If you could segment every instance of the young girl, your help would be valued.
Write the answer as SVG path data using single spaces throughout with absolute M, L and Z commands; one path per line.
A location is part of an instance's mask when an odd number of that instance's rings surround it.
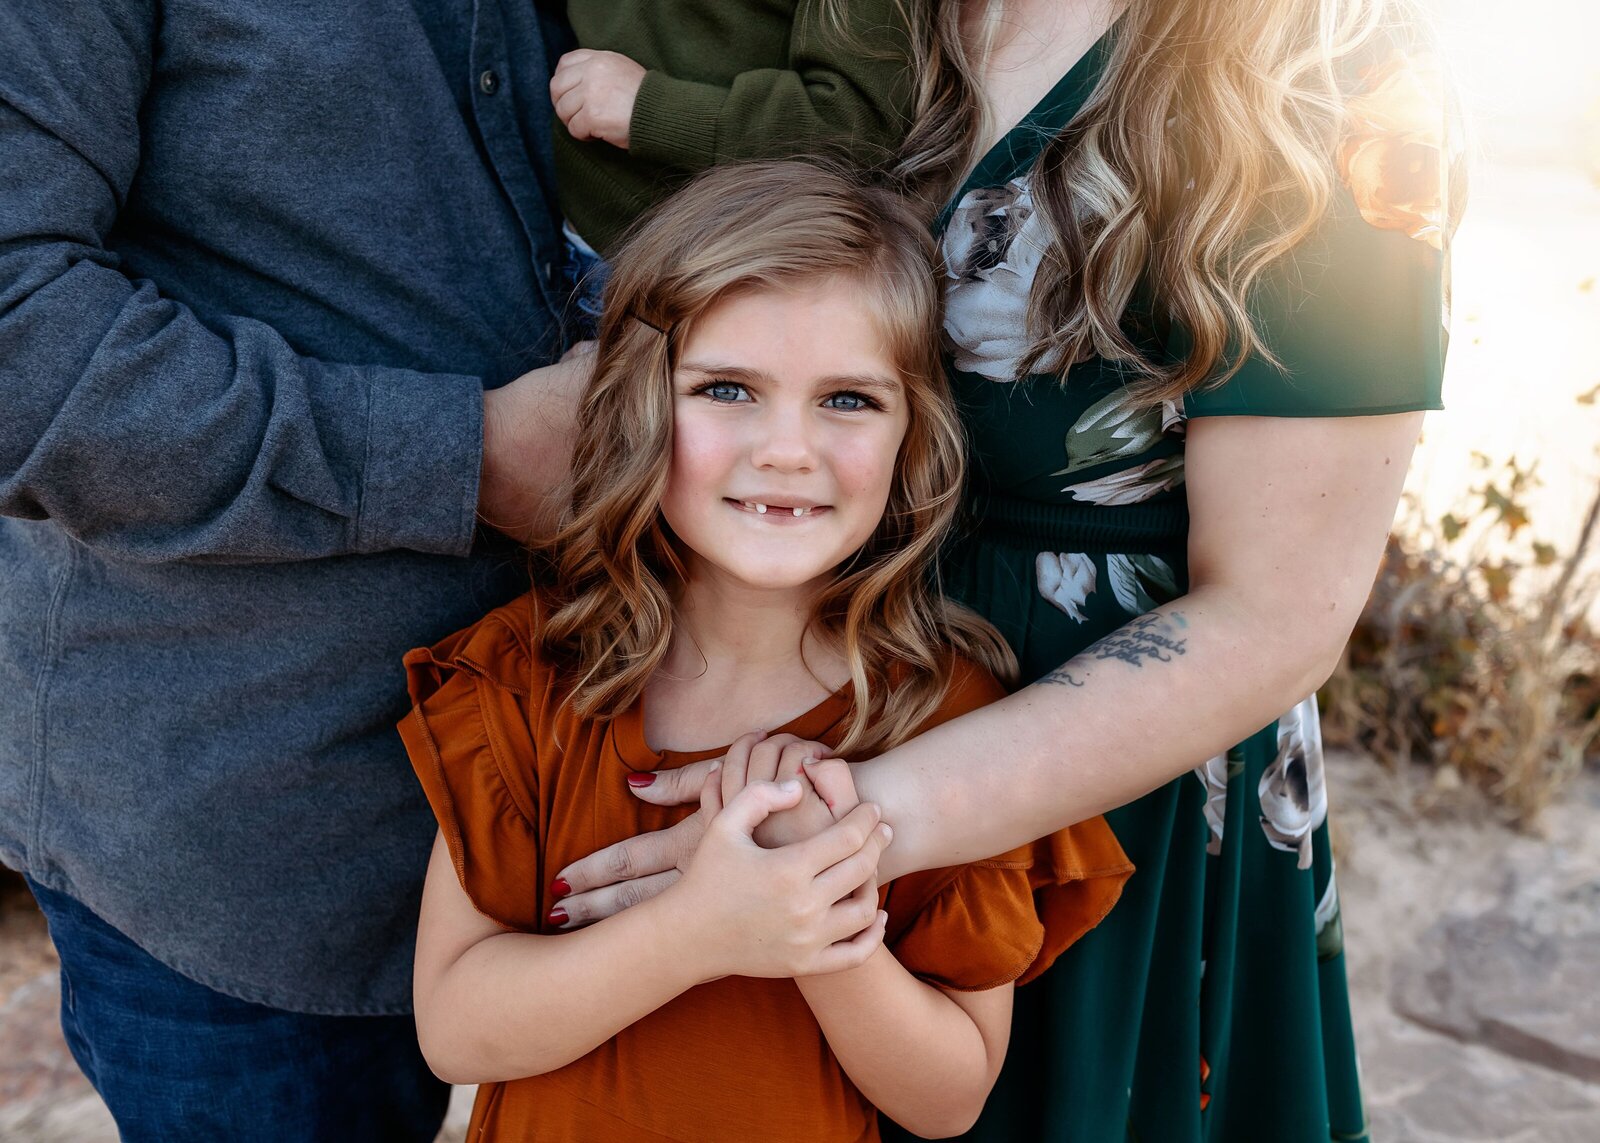
M 569 931 L 553 872 L 597 847 L 681 820 L 688 811 L 645 805 L 627 792 L 629 778 L 717 755 L 752 724 L 775 729 L 756 750 L 781 750 L 793 735 L 858 759 L 999 697 L 1013 663 L 993 629 L 940 597 L 929 570 L 953 518 L 962 462 L 958 422 L 937 370 L 937 291 L 927 226 L 893 197 L 806 163 L 762 163 L 705 174 L 644 224 L 616 260 L 576 453 L 571 510 L 557 538 L 535 553 L 535 591 L 406 662 L 414 707 L 400 731 L 441 826 L 424 893 L 414 970 L 421 1048 L 442 1078 L 479 1085 L 472 1140 L 875 1140 L 875 1106 L 923 1136 L 955 1135 L 976 1118 L 1004 1056 L 1013 983 L 1037 973 L 1111 908 L 1131 867 L 1101 818 L 990 860 L 904 877 L 880 893 L 871 877 L 887 835 L 870 807 L 837 806 L 842 820 L 801 842 L 764 850 L 751 837 L 766 814 L 799 806 L 800 782 L 706 787 L 704 838 L 679 879 L 653 899 L 591 927 Z

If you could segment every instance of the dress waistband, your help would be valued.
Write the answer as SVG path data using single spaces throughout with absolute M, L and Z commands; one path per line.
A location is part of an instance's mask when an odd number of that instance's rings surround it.
M 1058 551 L 1120 553 L 1156 553 L 1186 544 L 1189 520 L 1186 500 L 1181 495 L 1131 505 L 1106 505 L 1078 502 L 1051 503 L 1001 495 L 970 494 L 964 506 L 965 523 L 963 539 L 975 539 L 1036 552 L 1047 548 Z

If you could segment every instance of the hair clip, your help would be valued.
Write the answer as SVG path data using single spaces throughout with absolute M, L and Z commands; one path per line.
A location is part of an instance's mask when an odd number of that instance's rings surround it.
M 668 329 L 664 328 L 656 323 L 642 316 L 635 311 L 629 310 L 628 316 L 643 325 L 664 336 L 668 335 Z

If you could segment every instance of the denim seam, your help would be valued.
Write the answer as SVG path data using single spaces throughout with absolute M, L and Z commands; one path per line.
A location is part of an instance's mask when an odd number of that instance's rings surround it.
M 67 547 L 67 562 L 53 591 L 47 611 L 44 635 L 43 660 L 36 680 L 33 716 L 34 757 L 29 776 L 30 814 L 27 848 L 23 858 L 30 868 L 42 868 L 44 858 L 43 833 L 46 760 L 48 752 L 48 699 L 50 685 L 61 654 L 61 615 L 78 558 L 77 544 L 70 535 L 62 534 Z

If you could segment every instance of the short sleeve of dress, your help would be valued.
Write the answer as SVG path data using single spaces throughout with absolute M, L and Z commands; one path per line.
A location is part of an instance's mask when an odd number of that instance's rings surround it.
M 533 762 L 535 749 L 527 712 L 531 665 L 525 643 L 497 613 L 433 646 L 409 651 L 404 660 L 413 709 L 398 725 L 402 740 L 433 811 L 463 889 L 479 912 L 509 929 L 528 930 L 537 927 L 540 877 Z
M 886 942 L 906 969 L 934 986 L 953 991 L 984 991 L 1010 982 L 1027 983 L 1045 970 L 1063 951 L 1100 922 L 1116 902 L 1133 868 L 1104 819 L 1098 817 L 988 860 L 900 879 L 892 886 L 885 906 L 890 916 Z
M 1327 216 L 1316 231 L 1266 271 L 1252 298 L 1251 310 L 1259 336 L 1279 362 L 1252 356 L 1224 383 L 1186 396 L 1187 416 L 1249 415 L 1299 417 L 1356 416 L 1440 408 L 1448 319 L 1448 235 L 1452 227 L 1451 190 L 1462 183 L 1450 170 L 1456 163 L 1439 68 L 1431 57 L 1392 49 L 1357 75 L 1347 105 L 1347 131 L 1336 158 L 1337 185 Z M 1174 338 L 1174 350 L 1182 352 L 1181 335 Z

